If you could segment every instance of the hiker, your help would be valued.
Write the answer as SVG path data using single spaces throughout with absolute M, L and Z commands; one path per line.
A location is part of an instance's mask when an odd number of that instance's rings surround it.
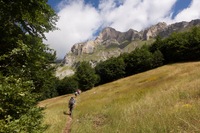
M 73 94 L 75 94 L 75 97 L 77 97 L 78 93 L 77 91 Z
M 75 103 L 75 98 L 73 97 L 71 97 L 68 104 L 69 110 L 69 115 L 71 116 L 72 115 L 72 111 L 74 107 Z
M 77 94 L 80 95 L 81 91 L 80 89 L 76 89 L 78 90 L 75 92 L 79 93 Z

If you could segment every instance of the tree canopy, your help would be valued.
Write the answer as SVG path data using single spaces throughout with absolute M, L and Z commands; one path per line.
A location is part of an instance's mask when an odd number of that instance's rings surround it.
M 116 80 L 125 76 L 125 64 L 123 59 L 121 58 L 111 58 L 106 61 L 99 63 L 95 68 L 96 72 L 100 77 L 101 81 L 100 79 L 100 84 L 106 83 L 109 82 Z
M 55 51 L 51 49 L 41 40 L 45 39 L 45 33 L 50 31 L 56 29 L 55 24 L 58 18 L 56 14 L 52 8 L 48 5 L 46 0 L 0 0 L 0 37 L 0 76 L 1 80 L 0 85 L 0 132 L 43 132 L 44 128 L 41 124 L 41 120 L 42 116 L 41 109 L 36 106 L 37 100 L 48 98 L 56 95 L 55 85 L 54 68 L 51 64 L 55 59 Z
M 153 51 L 156 49 L 160 51 L 161 51 L 165 60 L 165 63 L 180 62 L 187 61 L 191 61 L 200 60 L 200 55 L 199 57 L 200 51 L 200 27 L 193 27 L 193 28 L 188 30 L 184 32 L 174 33 L 169 36 L 169 37 L 161 39 L 158 39 L 152 44 L 151 51 Z
M 98 77 L 95 73 L 95 71 L 91 66 L 89 63 L 84 61 L 85 62 L 81 62 L 79 66 L 78 66 L 76 71 L 75 74 L 76 80 L 77 80 L 79 84 L 79 88 L 81 88 L 81 90 L 85 91 L 90 89 L 97 83 L 99 78 Z

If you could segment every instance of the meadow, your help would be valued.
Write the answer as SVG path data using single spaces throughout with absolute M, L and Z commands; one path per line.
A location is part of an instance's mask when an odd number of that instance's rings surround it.
M 200 62 L 189 62 L 187 63 L 179 63 L 167 65 L 151 70 L 128 77 L 106 84 L 94 88 L 88 91 L 81 93 L 76 99 L 76 105 L 73 114 L 73 119 L 71 125 L 71 133 L 199 133 L 200 131 L 200 66 Z M 70 94 L 39 102 L 39 106 L 46 107 L 43 114 L 45 115 L 44 124 L 50 125 L 46 132 L 47 133 L 62 133 L 65 128 L 67 121 L 68 121 L 67 116 L 64 112 L 68 111 L 67 105 L 69 98 L 74 94 Z

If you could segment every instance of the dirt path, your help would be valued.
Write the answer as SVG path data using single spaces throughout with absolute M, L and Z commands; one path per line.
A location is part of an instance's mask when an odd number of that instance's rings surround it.
M 63 132 L 64 133 L 70 133 L 71 129 L 71 127 L 72 119 L 70 115 L 67 115 L 67 121 L 66 126 Z

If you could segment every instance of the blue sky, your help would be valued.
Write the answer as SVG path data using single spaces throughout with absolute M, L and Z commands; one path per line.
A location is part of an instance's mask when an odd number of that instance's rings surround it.
M 200 4 L 200 0 L 49 0 L 48 3 L 57 13 L 60 18 L 57 23 L 58 30 L 45 34 L 48 40 L 44 42 L 49 44 L 51 48 L 55 49 L 57 52 L 57 58 L 64 58 L 65 54 L 70 51 L 72 46 L 76 43 L 83 42 L 87 40 L 93 40 L 96 36 L 99 31 L 106 27 L 112 27 L 119 31 L 125 32 L 130 29 L 134 29 L 140 31 L 146 28 L 159 22 L 166 22 L 167 24 L 171 24 L 177 22 L 185 21 L 189 21 L 200 18 L 200 9 L 199 11 Z
M 192 1 L 193 0 L 177 0 L 177 1 L 174 6 L 172 10 L 173 10 L 174 14 L 173 12 L 172 18 L 175 18 L 176 15 L 183 10 L 190 6 L 190 5 Z

